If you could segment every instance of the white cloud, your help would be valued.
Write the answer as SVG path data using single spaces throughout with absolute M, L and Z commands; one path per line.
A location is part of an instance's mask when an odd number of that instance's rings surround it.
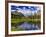
M 13 12 L 17 10 L 11 10 Z
M 17 11 L 20 12 L 26 16 L 29 15 L 31 15 L 31 11 L 28 9 L 29 10 L 24 10 L 21 9 Z
M 27 8 L 32 8 L 30 6 Z
M 17 11 L 20 12 L 26 16 L 31 15 L 31 12 L 34 16 L 35 11 L 37 14 L 37 12 L 40 8 L 38 6 L 37 10 L 33 11 L 30 10 L 30 9 L 26 9 L 24 6 L 23 9 L 19 8 L 15 8 L 19 10 Z M 17 10 L 13 10 L 11 11 L 15 11 Z M 30 6 L 28 7 L 30 8 Z M 33 8 L 32 7 L 32 9 L 33 9 Z
M 23 7 L 23 11 L 24 10 L 27 8 Z

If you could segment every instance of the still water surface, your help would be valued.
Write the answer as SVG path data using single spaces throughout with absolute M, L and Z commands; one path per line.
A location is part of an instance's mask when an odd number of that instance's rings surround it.
M 21 25 L 17 25 L 17 28 L 20 28 L 24 30 L 39 30 L 40 28 L 40 24 L 35 24 L 24 22 L 24 23 L 19 24 Z M 16 26 L 15 27 L 16 29 Z
M 37 30 L 41 27 L 38 26 L 38 24 L 34 24 L 25 22 L 23 23 L 22 24 L 17 27 L 19 27 L 25 30 Z

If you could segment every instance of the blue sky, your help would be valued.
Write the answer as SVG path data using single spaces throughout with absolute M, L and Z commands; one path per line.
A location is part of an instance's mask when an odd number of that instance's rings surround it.
M 11 8 L 11 10 L 17 10 L 17 8 L 19 8 L 23 10 L 24 8 L 25 7 L 26 10 L 29 9 L 32 11 L 38 10 L 37 9 L 37 7 L 33 6 L 17 6 L 12 5 Z
M 31 12 L 34 13 L 38 11 L 39 9 L 40 11 L 40 8 L 36 6 L 19 6 L 11 5 L 11 11 L 16 11 L 17 9 L 19 13 L 20 12 L 26 16 L 29 15 L 31 15 Z

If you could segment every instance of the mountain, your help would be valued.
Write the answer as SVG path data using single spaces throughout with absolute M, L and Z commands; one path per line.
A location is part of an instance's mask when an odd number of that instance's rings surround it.
M 11 12 L 12 17 L 11 15 L 12 18 L 17 18 L 24 17 L 24 16 L 21 12 L 15 11 L 13 12 Z

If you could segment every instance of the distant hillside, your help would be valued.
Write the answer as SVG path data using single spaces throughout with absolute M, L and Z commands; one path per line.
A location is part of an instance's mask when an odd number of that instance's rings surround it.
M 20 12 L 14 11 L 16 12 L 11 12 L 12 17 L 11 15 L 11 17 L 14 18 L 17 17 L 15 18 L 20 17 L 18 18 L 23 17 L 25 16 Z

